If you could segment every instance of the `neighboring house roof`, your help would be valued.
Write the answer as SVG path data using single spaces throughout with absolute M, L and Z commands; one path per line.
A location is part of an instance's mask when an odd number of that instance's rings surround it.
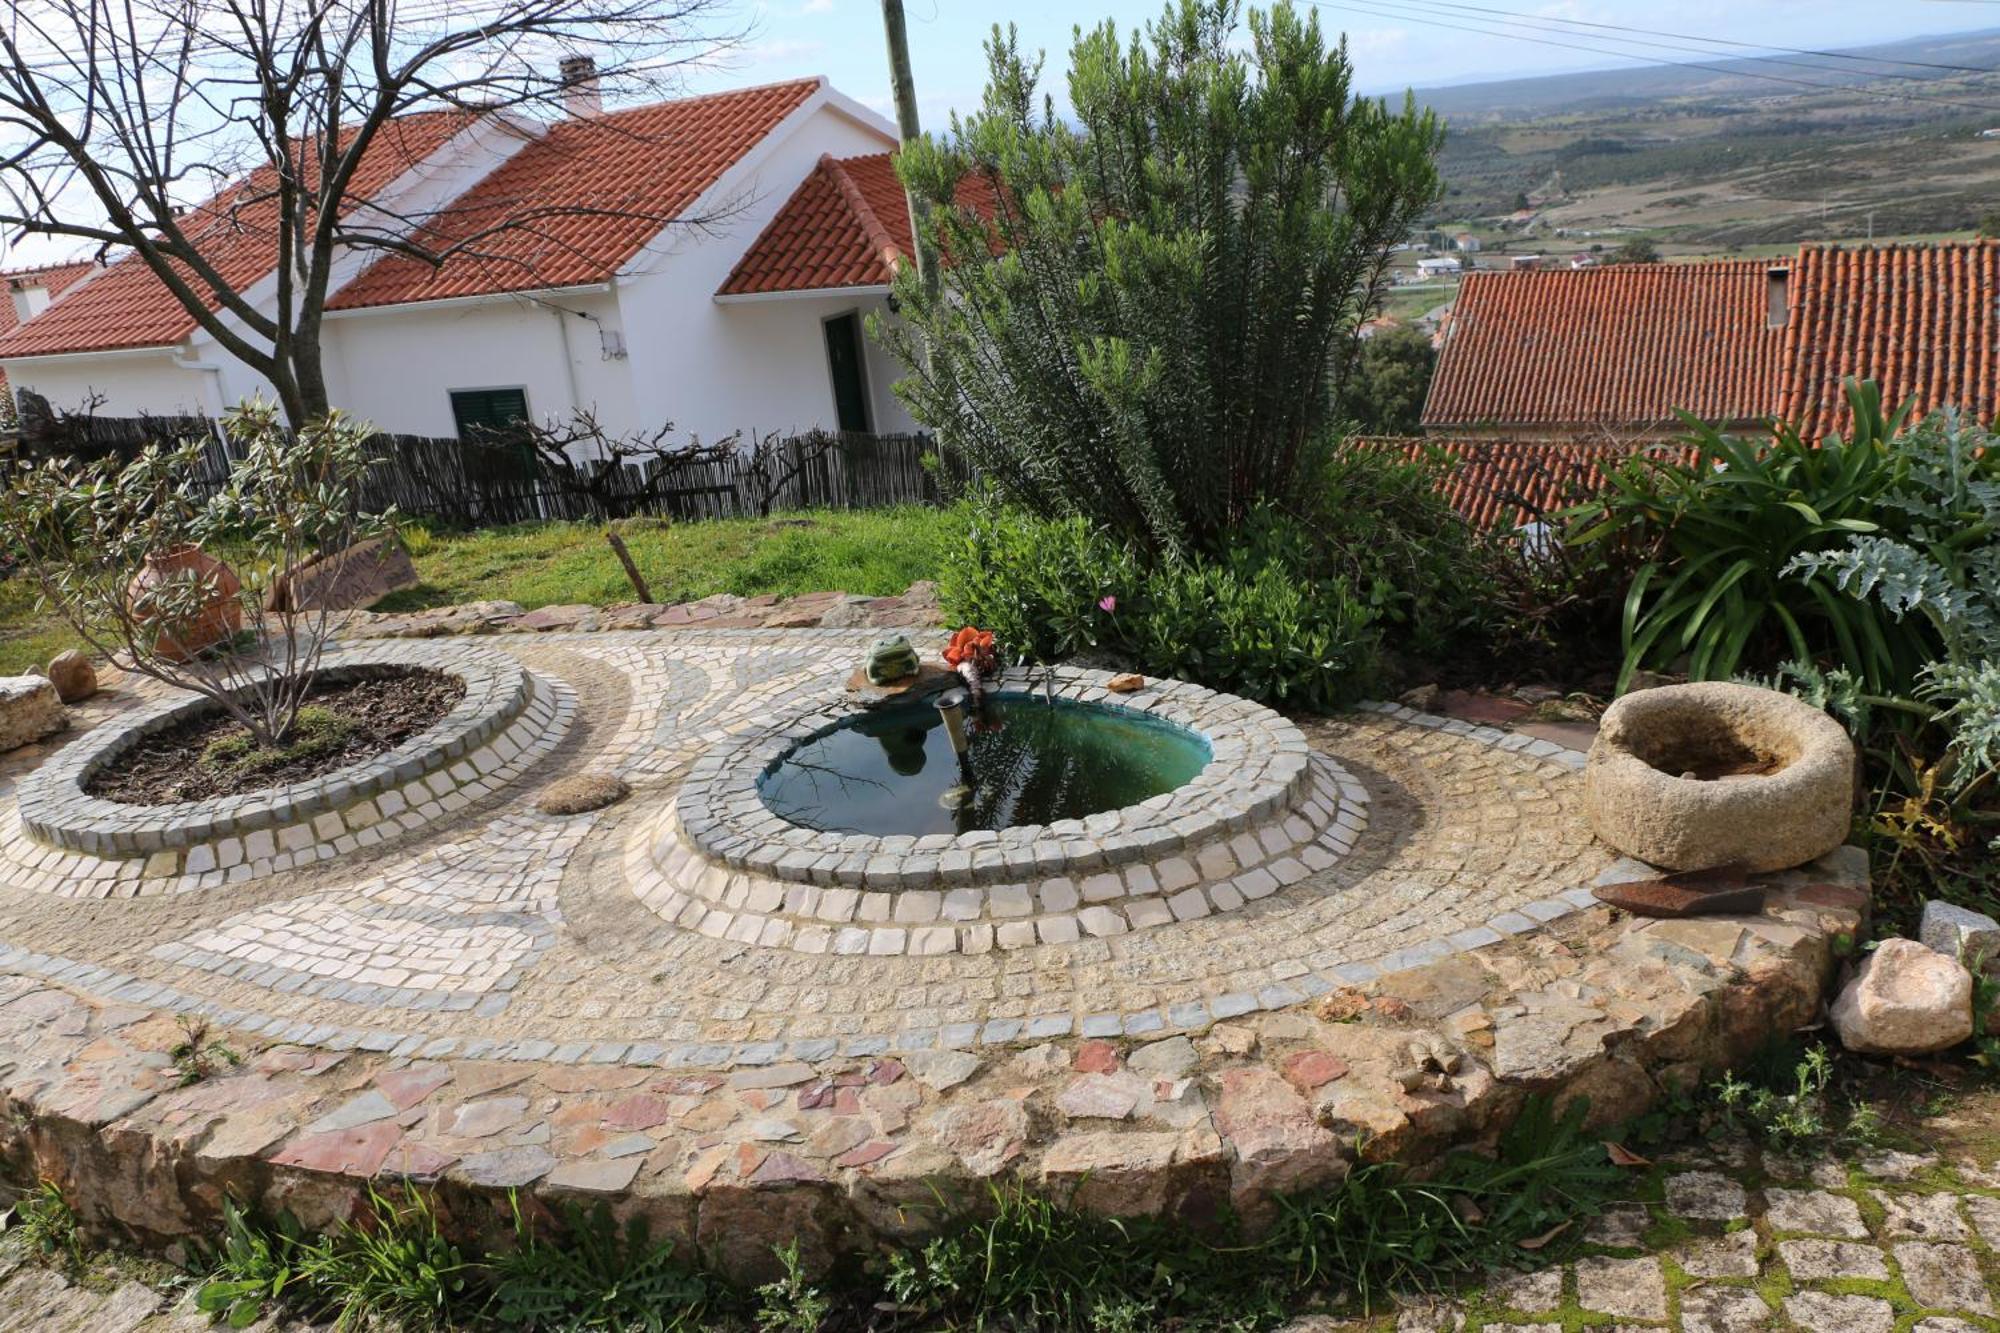
M 1455 464 L 1443 485 L 1444 496 L 1467 521 L 1478 528 L 1519 527 L 1602 491 L 1610 468 L 1640 450 L 1634 443 L 1373 437 L 1357 440 L 1360 445 L 1391 450 L 1413 460 L 1440 451 Z
M 913 243 L 906 195 L 886 153 L 845 158 L 823 157 L 737 263 L 716 294 L 726 297 L 784 292 L 886 286 Z
M 1788 372 L 1782 394 L 1769 410 L 1788 421 L 1797 421 L 1807 439 L 1848 430 L 1852 420 L 1840 384 L 1846 376 L 1872 378 L 1880 385 L 1885 408 L 1913 397 L 1917 416 L 1941 406 L 1955 406 L 1980 423 L 1991 422 L 2000 411 L 2000 241 L 1983 241 L 1857 249 L 1811 246 L 1802 248 L 1790 280 L 1791 313 L 1786 326 L 1784 357 Z
M 1578 270 L 1476 271 L 1465 276 L 1458 295 L 1422 420 L 1426 430 L 1554 431 L 1676 426 L 1676 406 L 1710 421 L 1739 422 L 1766 416 L 1775 405 L 1785 330 L 1769 328 L 1766 261 L 1729 261 L 1681 264 L 1616 265 Z
M 11 334 L 0 336 L 0 357 L 22 357 L 174 345 L 196 328 L 196 319 L 138 255 L 129 253 L 88 284 Z M 274 268 L 276 203 L 268 191 L 275 172 L 266 166 L 182 218 L 180 226 L 225 283 L 240 291 Z M 350 198 L 357 202 L 372 196 L 444 144 L 468 122 L 466 112 L 436 112 L 402 117 L 385 128 L 365 155 L 350 187 Z M 198 291 L 201 283 L 187 275 Z
M 18 285 L 44 287 L 49 292 L 51 304 L 61 299 L 100 268 L 94 261 L 78 261 L 73 263 L 0 271 L 0 341 L 20 326 L 12 297 L 12 289 Z M 8 381 L 4 371 L 0 371 L 0 403 L 10 402 Z
M 734 165 L 825 84 L 821 79 L 806 79 L 559 121 L 452 202 L 415 234 L 418 242 L 437 248 L 455 245 L 468 247 L 439 267 L 401 254 L 382 257 L 337 293 L 328 308 L 350 309 L 607 282 L 673 219 L 680 217 Z

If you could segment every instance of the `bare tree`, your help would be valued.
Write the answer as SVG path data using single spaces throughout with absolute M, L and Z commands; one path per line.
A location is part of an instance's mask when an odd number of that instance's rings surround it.
M 222 347 L 270 383 L 295 426 L 330 406 L 321 361 L 321 321 L 338 265 L 352 252 L 398 253 L 426 263 L 498 255 L 501 234 L 530 228 L 560 247 L 560 219 L 578 214 L 647 216 L 639 191 L 547 209 L 509 208 L 447 228 L 374 197 L 380 186 L 449 134 L 481 117 L 552 119 L 584 100 L 664 96 L 690 65 L 710 60 L 743 35 L 723 28 L 725 0 L 17 0 L 0 20 L 0 227 L 19 235 L 67 237 L 133 253 Z M 252 239 L 262 263 L 237 262 Z

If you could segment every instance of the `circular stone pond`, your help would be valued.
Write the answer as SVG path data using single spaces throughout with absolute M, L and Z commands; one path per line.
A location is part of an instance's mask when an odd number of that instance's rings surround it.
M 980 952 L 1124 933 L 1241 908 L 1330 866 L 1349 852 L 1366 823 L 1366 791 L 1330 757 L 1313 753 L 1294 724 L 1262 705 L 1185 682 L 1156 679 L 1132 694 L 1112 694 L 1107 673 L 1061 668 L 1004 673 L 994 684 L 987 715 L 970 726 L 970 782 L 963 781 L 947 732 L 931 701 L 857 713 L 845 701 L 813 708 L 717 746 L 692 765 L 672 806 L 633 833 L 625 867 L 634 892 L 652 912 L 703 934 L 808 953 L 928 954 Z
M 980 709 L 966 713 L 967 760 L 962 767 L 941 711 L 929 700 L 898 704 L 847 718 L 803 740 L 764 772 L 756 785 L 765 805 L 780 817 L 808 829 L 869 835 L 950 835 L 1083 818 L 1167 793 L 1195 778 L 1211 759 L 1207 741 L 1187 728 L 1147 713 L 1010 691 L 988 696 Z

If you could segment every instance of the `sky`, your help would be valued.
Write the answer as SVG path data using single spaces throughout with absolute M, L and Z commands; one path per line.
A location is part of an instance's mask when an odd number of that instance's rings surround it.
M 1911 37 L 2000 27 L 2000 0 L 1680 0 L 1672 6 L 1649 0 L 1297 0 L 1319 8 L 1323 27 L 1348 34 L 1359 92 L 1372 95 L 1456 83 L 1524 77 L 1669 59 L 1704 60 L 1808 47 L 1825 50 Z M 951 111 L 976 107 L 984 79 L 983 43 L 995 21 L 1017 25 L 1023 50 L 1049 53 L 1044 82 L 1063 109 L 1062 71 L 1074 24 L 1112 18 L 1127 30 L 1159 15 L 1164 0 L 905 0 L 912 62 L 924 125 L 943 129 Z M 703 92 L 818 74 L 871 108 L 893 118 L 879 0 L 738 0 L 728 22 L 753 29 L 749 40 L 719 62 L 689 72 L 688 91 Z M 0 267 L 53 262 L 79 253 L 78 243 L 65 239 L 0 237 Z M 1656 30 L 1653 34 L 1615 33 L 1610 26 Z M 1573 25 L 1552 31 L 1551 19 Z
M 1406 88 L 1610 68 L 1640 60 L 1705 58 L 1692 52 L 1617 45 L 1636 34 L 1549 31 L 1547 19 L 1642 28 L 1728 41 L 1826 50 L 1910 37 L 2000 27 L 2000 0 L 1684 0 L 1668 6 L 1656 0 L 1457 0 L 1318 0 L 1322 26 L 1348 33 L 1358 92 L 1396 94 Z M 905 0 L 914 77 L 926 128 L 941 127 L 951 110 L 976 106 L 985 75 L 982 43 L 995 22 L 1016 24 L 1023 49 L 1049 52 L 1044 82 L 1061 99 L 1060 75 L 1074 24 L 1112 18 L 1128 29 L 1160 14 L 1163 0 L 1018 0 L 996 4 L 959 0 Z M 705 72 L 694 81 L 703 90 L 810 74 L 827 74 L 836 87 L 885 114 L 891 111 L 879 0 L 761 0 L 745 9 L 758 30 L 727 68 Z M 1501 23 L 1496 11 L 1540 18 L 1542 26 Z M 1718 54 L 1758 55 L 1772 52 L 1697 45 Z M 1676 38 L 1640 36 L 1640 41 L 1687 46 Z

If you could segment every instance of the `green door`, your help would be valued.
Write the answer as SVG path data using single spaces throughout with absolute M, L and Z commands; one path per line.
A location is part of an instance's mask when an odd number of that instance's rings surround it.
M 862 362 L 861 328 L 858 314 L 850 313 L 824 321 L 828 361 L 833 387 L 838 428 L 844 432 L 870 432 L 871 428 L 866 382 Z

